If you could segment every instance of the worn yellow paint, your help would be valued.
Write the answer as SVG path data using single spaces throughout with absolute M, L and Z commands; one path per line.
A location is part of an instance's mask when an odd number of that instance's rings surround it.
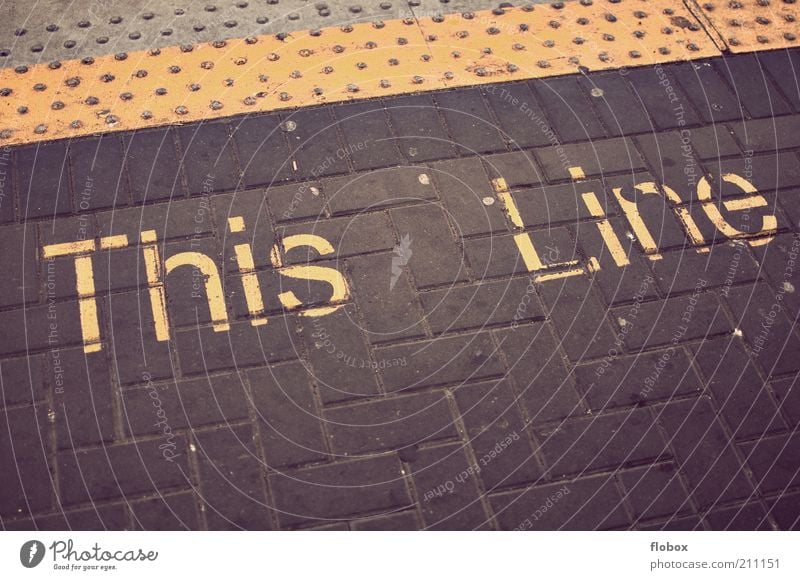
M 231 232 L 235 233 L 244 232 L 245 230 L 245 226 L 244 221 L 242 216 L 235 216 L 233 217 L 229 217 L 228 220 L 229 227 Z
M 44 259 L 48 259 L 66 256 L 72 256 L 95 251 L 96 246 L 94 240 L 83 240 L 71 242 L 61 243 L 47 245 L 42 248 L 42 255 Z
M 225 332 L 230 329 L 221 278 L 217 266 L 212 258 L 200 252 L 187 251 L 172 255 L 164 261 L 164 271 L 166 276 L 177 268 L 184 266 L 189 266 L 200 272 L 204 280 L 204 287 L 214 331 L 219 332 Z
M 759 0 L 688 0 L 689 5 L 708 31 L 730 52 L 739 53 L 782 48 L 790 48 L 800 46 L 798 39 L 800 12 L 794 2 Z
M 109 236 L 100 238 L 99 245 L 101 250 L 112 249 L 116 249 L 123 248 L 128 246 L 128 237 L 124 233 L 119 235 Z
M 9 89 L 0 99 L 0 143 L 17 144 L 220 118 L 228 116 L 441 89 L 561 75 L 586 70 L 602 70 L 708 57 L 721 53 L 690 10 L 671 0 L 593 1 L 506 9 L 496 14 L 490 11 L 356 24 L 314 32 L 298 30 L 283 37 L 261 36 L 183 47 L 174 47 L 62 62 L 55 66 L 41 64 L 16 71 L 10 68 L 0 70 L 0 87 Z
M 638 210 L 636 202 L 627 200 L 622 194 L 622 187 L 612 188 L 612 191 L 621 207 L 625 216 L 641 246 L 645 254 L 652 256 L 659 256 L 654 259 L 660 259 L 657 245 L 644 222 Z M 654 182 L 645 182 L 633 186 L 644 194 L 658 194 L 659 192 Z
M 582 193 L 582 198 L 588 210 L 593 217 L 604 218 L 597 222 L 596 224 L 603 240 L 610 252 L 615 263 L 619 267 L 623 267 L 630 263 L 624 248 L 610 223 L 606 218 L 606 215 L 594 192 Z
M 268 320 L 264 315 L 265 310 L 260 283 L 256 274 L 252 250 L 249 244 L 236 244 L 234 249 L 238 267 L 240 273 L 246 302 L 251 319 L 251 325 L 258 326 L 267 324 Z M 246 228 L 242 216 L 235 216 L 228 219 L 229 227 L 232 232 L 237 233 L 244 232 Z
M 558 272 L 541 274 L 534 275 L 534 280 L 539 283 L 544 282 L 567 278 L 570 277 L 583 275 L 587 271 L 583 267 L 578 268 L 574 268 Z
M 492 180 L 492 184 L 498 198 L 503 204 L 504 209 L 512 224 L 515 228 L 522 229 L 525 227 L 519 211 L 508 189 L 506 181 L 502 178 L 496 178 Z
M 142 249 L 143 253 L 149 295 L 154 322 L 156 341 L 169 341 L 169 327 L 165 293 L 163 282 L 161 258 L 156 244 L 157 240 L 156 230 L 147 230 L 140 233 L 140 240 L 144 244 Z
M 349 291 L 347 283 L 344 277 L 338 270 L 329 267 L 305 265 L 287 266 L 280 269 L 280 274 L 291 278 L 324 282 L 328 283 L 333 290 L 329 302 L 334 304 L 343 302 L 349 298 Z M 327 240 L 319 236 L 311 234 L 299 234 L 284 238 L 283 245 L 286 252 L 301 246 L 308 246 L 314 249 L 321 255 L 328 255 L 335 252 L 334 248 Z M 281 303 L 286 309 L 292 310 L 299 308 L 303 304 L 291 290 L 277 295 Z M 311 308 L 300 312 L 300 316 L 315 317 L 327 315 L 339 309 L 341 304 L 333 306 Z
M 758 238 L 747 240 L 751 245 L 756 246 L 768 243 L 777 232 L 777 219 L 775 215 L 762 216 L 762 228 L 756 232 L 743 232 L 733 227 L 723 216 L 712 199 L 711 187 L 706 177 L 702 177 L 697 186 L 697 196 L 701 203 L 701 207 L 709 219 L 722 234 L 731 239 L 740 238 Z M 722 174 L 722 181 L 733 184 L 740 188 L 749 197 L 723 201 L 722 205 L 728 211 L 738 211 L 767 206 L 768 202 L 757 190 L 752 184 L 742 177 L 735 174 Z
M 572 180 L 585 180 L 586 176 L 582 167 L 578 166 L 568 167 L 568 171 Z

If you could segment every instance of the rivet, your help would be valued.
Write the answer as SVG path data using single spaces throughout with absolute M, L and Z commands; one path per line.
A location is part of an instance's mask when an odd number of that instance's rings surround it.
M 399 65 L 399 60 L 395 58 L 391 58 L 387 61 L 390 66 L 395 66 Z
M 529 25 L 525 23 L 521 23 L 518 27 L 519 31 L 524 32 L 528 31 L 529 29 Z
M 423 54 L 420 58 L 423 62 L 429 62 L 431 59 L 431 55 L 427 54 Z
M 243 99 L 243 104 L 250 106 L 255 105 L 257 101 L 255 97 L 249 96 L 248 96 Z
M 73 129 L 79 129 L 83 127 L 83 122 L 80 120 L 74 120 L 70 122 L 70 128 Z
M 128 57 L 127 53 L 123 52 L 119 52 L 121 53 L 116 53 L 114 57 L 116 61 L 123 61 L 127 59 Z
M 494 27 L 490 27 L 485 31 L 490 35 L 496 35 L 500 33 L 500 31 L 498 28 Z
M 690 51 L 698 51 L 699 49 L 699 47 L 695 44 L 690 42 L 690 43 L 687 44 L 687 49 Z
M 237 27 L 238 23 L 236 20 L 228 20 L 223 23 L 223 25 L 227 28 L 232 28 Z
M 376 43 L 372 41 L 369 41 L 365 43 L 365 48 L 368 49 L 373 49 L 377 48 L 377 44 Z
M 789 32 L 785 32 L 783 35 L 784 39 L 788 40 L 789 41 L 795 41 L 797 37 L 796 36 L 795 34 Z
M 40 44 L 36 44 L 31 47 L 31 52 L 36 53 L 42 52 L 44 50 L 44 46 Z
M 397 40 L 397 44 L 400 45 L 407 45 L 408 43 L 407 39 L 403 37 L 398 37 Z
M 15 72 L 19 74 L 23 74 L 28 72 L 28 67 L 23 65 L 21 65 L 14 68 Z
M 457 59 L 461 57 L 461 55 L 460 51 L 453 51 L 452 53 L 451 51 L 451 56 L 455 59 Z
M 156 95 L 161 96 L 166 95 L 167 93 L 167 89 L 162 87 L 160 88 L 158 88 L 154 91 Z
M 28 107 L 23 105 L 22 105 L 17 108 L 18 115 L 19 114 L 23 115 L 28 113 L 29 111 Z
M 462 18 L 467 19 L 465 20 L 470 20 L 474 18 L 474 13 L 469 11 L 465 11 L 467 12 L 462 13 Z
M 59 30 L 59 27 L 55 24 L 48 24 L 46 27 L 46 31 L 50 32 L 54 32 Z
M 97 105 L 99 103 L 99 99 L 93 96 L 89 96 L 84 100 L 84 104 L 91 106 Z
M 134 76 L 137 78 L 144 78 L 148 75 L 148 71 L 147 71 L 143 69 L 139 69 L 134 73 L 133 77 Z
M 201 85 L 197 83 L 192 83 L 188 85 L 188 89 L 193 92 L 199 91 L 201 89 Z
M 262 83 L 268 82 L 269 79 L 268 75 L 260 74 L 258 77 L 259 82 L 263 82 Z
M 210 70 L 214 67 L 214 63 L 211 61 L 205 61 L 201 62 L 200 67 L 205 70 Z
M 348 92 L 354 93 L 359 91 L 359 87 L 357 85 L 353 84 L 348 84 L 347 87 L 346 86 Z
M 444 74 L 444 78 L 447 80 L 452 80 L 454 77 L 454 73 L 450 71 L 445 71 Z
M 83 57 L 85 58 L 81 59 L 81 63 L 84 65 L 91 65 L 95 63 L 94 58 L 90 57 Z
M 516 51 L 520 51 L 525 50 L 525 46 L 519 43 L 516 43 L 512 45 L 512 49 Z
M 47 132 L 47 125 L 43 124 L 38 124 L 34 129 L 34 133 L 39 134 L 43 134 Z
M 106 83 L 111 82 L 115 80 L 115 76 L 109 73 L 106 73 L 102 75 L 101 74 L 100 79 L 101 81 Z
M 152 48 L 148 50 L 148 55 L 151 56 L 158 56 L 161 54 L 161 50 L 158 48 Z
M 560 22 L 553 20 L 552 20 L 548 22 L 548 24 L 549 26 L 554 29 L 558 29 L 561 25 Z
M 303 75 L 302 74 L 299 70 L 295 70 L 290 73 L 290 78 L 297 79 L 302 78 Z
M 137 31 L 134 31 L 128 34 L 128 38 L 132 40 L 137 40 L 141 38 L 141 33 Z
M 228 44 L 223 40 L 216 40 L 211 43 L 213 47 L 218 49 L 223 48 Z
M 312 91 L 315 96 L 321 96 L 323 93 L 323 89 L 319 87 L 314 87 L 314 88 Z
M 234 81 L 232 78 L 228 78 L 223 81 L 225 87 L 230 87 L 234 86 Z
M 610 57 L 607 52 L 602 52 L 598 54 L 598 59 L 602 62 L 608 62 L 611 60 Z
M 288 33 L 284 32 L 280 32 L 275 35 L 275 38 L 279 41 L 283 42 L 289 35 Z
M 423 77 L 419 76 L 414 76 L 412 80 L 413 84 L 422 84 L 424 81 Z
M 120 99 L 124 101 L 129 101 L 133 99 L 133 94 L 129 92 L 125 92 L 120 94 Z
M 152 118 L 153 116 L 152 112 L 145 110 L 140 115 L 141 118 L 147 120 Z
M 1 89 L 0 90 L 0 96 L 5 97 L 9 96 L 13 93 L 13 89 L 6 87 Z
M 356 62 L 356 68 L 358 68 L 360 70 L 366 69 L 367 67 L 366 63 L 362 62 L 358 62 L 357 64 Z
M 520 68 L 516 65 L 512 63 L 508 63 L 506 69 L 507 67 L 508 72 L 513 73 L 518 71 L 519 69 Z
M 312 55 L 314 53 L 309 49 L 302 49 L 298 51 L 298 54 L 302 57 L 308 57 Z
M 555 42 L 553 40 L 549 39 L 547 40 L 546 40 L 542 43 L 544 47 L 548 48 L 552 48 L 555 46 Z
M 9 129 L 3 129 L 5 130 L 0 130 L 0 139 L 7 139 L 11 137 L 13 133 L 13 131 Z
M 240 66 L 241 66 L 247 63 L 247 58 L 243 57 L 238 57 L 233 60 L 233 61 L 235 65 Z
M 180 48 L 181 52 L 186 53 L 192 52 L 194 48 L 195 47 L 191 44 L 184 44 L 180 46 Z
M 341 26 L 340 30 L 345 33 L 349 33 L 353 31 L 353 27 L 350 25 L 343 25 L 345 26 Z
M 110 125 L 112 124 L 116 124 L 119 120 L 118 116 L 112 115 L 107 115 L 105 118 L 105 122 Z
M 589 19 L 584 17 L 580 17 L 575 21 L 580 25 L 588 25 L 589 23 Z
M 379 82 L 381 88 L 387 88 L 391 87 L 391 83 L 387 80 L 381 80 L 380 83 Z
M 612 34 L 604 33 L 602 36 L 603 40 L 608 41 L 610 42 L 615 40 L 615 38 Z
M 769 38 L 762 35 L 758 35 L 756 38 L 758 43 L 762 44 L 766 44 L 769 43 Z
M 581 45 L 584 44 L 585 41 L 586 40 L 581 37 L 576 37 L 573 39 L 573 43 L 577 45 Z
M 545 60 L 541 60 L 537 62 L 537 66 L 538 66 L 541 68 L 548 68 L 551 66 L 549 62 Z
M 273 62 L 278 60 L 280 59 L 279 55 L 273 52 L 273 53 L 268 54 L 267 58 L 268 60 Z
M 380 20 L 372 22 L 372 26 L 376 29 L 381 29 L 385 27 L 385 23 L 381 20 Z
M 41 83 L 37 83 L 33 85 L 33 90 L 37 92 L 41 92 L 45 91 L 47 87 L 45 84 Z
M 188 113 L 188 108 L 185 106 L 181 105 L 177 107 L 176 107 L 174 111 L 176 114 L 180 115 L 184 115 Z
M 629 52 L 629 56 L 632 58 L 639 58 L 641 57 L 641 53 L 639 51 L 633 50 Z
M 48 64 L 48 68 L 52 70 L 56 70 L 61 68 L 61 62 L 56 60 L 57 61 L 52 61 Z
M 181 72 L 181 68 L 176 65 L 172 65 L 168 67 L 168 72 L 172 74 L 176 74 L 180 72 Z
M 280 100 L 285 102 L 291 100 L 292 97 L 286 92 L 281 92 L 279 98 Z
M 480 77 L 486 76 L 488 74 L 487 73 L 486 69 L 482 67 L 479 67 L 475 69 L 475 74 Z

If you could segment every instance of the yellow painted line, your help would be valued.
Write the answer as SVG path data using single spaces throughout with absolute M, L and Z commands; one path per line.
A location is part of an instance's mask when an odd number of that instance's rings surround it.
M 699 16 L 704 23 L 707 30 L 713 30 L 724 43 L 727 50 L 738 53 L 784 48 L 799 47 L 800 26 L 798 22 L 800 11 L 796 3 L 782 0 L 717 0 L 696 2 L 692 1 L 693 13 Z
M 20 144 L 93 134 L 191 122 L 250 113 L 298 108 L 312 105 L 574 73 L 578 71 L 649 65 L 719 55 L 720 51 L 698 20 L 686 7 L 671 0 L 598 0 L 506 9 L 501 15 L 486 11 L 420 19 L 406 19 L 290 33 L 282 36 L 263 36 L 0 70 L 0 140 L 7 144 Z

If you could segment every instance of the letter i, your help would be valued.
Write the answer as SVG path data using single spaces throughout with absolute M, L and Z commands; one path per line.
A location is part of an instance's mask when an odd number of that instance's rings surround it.
M 268 319 L 264 314 L 264 307 L 261 289 L 255 270 L 254 260 L 251 248 L 248 244 L 239 244 L 234 246 L 237 264 L 242 278 L 242 283 L 249 313 L 251 317 L 251 325 L 256 326 L 267 324 Z M 242 216 L 228 218 L 229 229 L 234 233 L 245 232 L 245 225 Z

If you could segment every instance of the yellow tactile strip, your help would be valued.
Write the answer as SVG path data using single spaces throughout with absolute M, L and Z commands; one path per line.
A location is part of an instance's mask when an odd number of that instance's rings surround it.
M 389 21 L 188 46 L 0 70 L 0 138 L 6 144 L 19 144 L 320 104 L 461 86 L 569 74 L 579 69 L 596 70 L 706 57 L 721 54 L 712 39 L 686 7 L 671 0 L 585 0 L 428 18 Z
M 800 46 L 800 25 L 798 21 L 799 12 L 797 0 L 713 0 L 699 3 L 699 7 L 707 21 L 720 36 L 729 51 L 739 53 Z

